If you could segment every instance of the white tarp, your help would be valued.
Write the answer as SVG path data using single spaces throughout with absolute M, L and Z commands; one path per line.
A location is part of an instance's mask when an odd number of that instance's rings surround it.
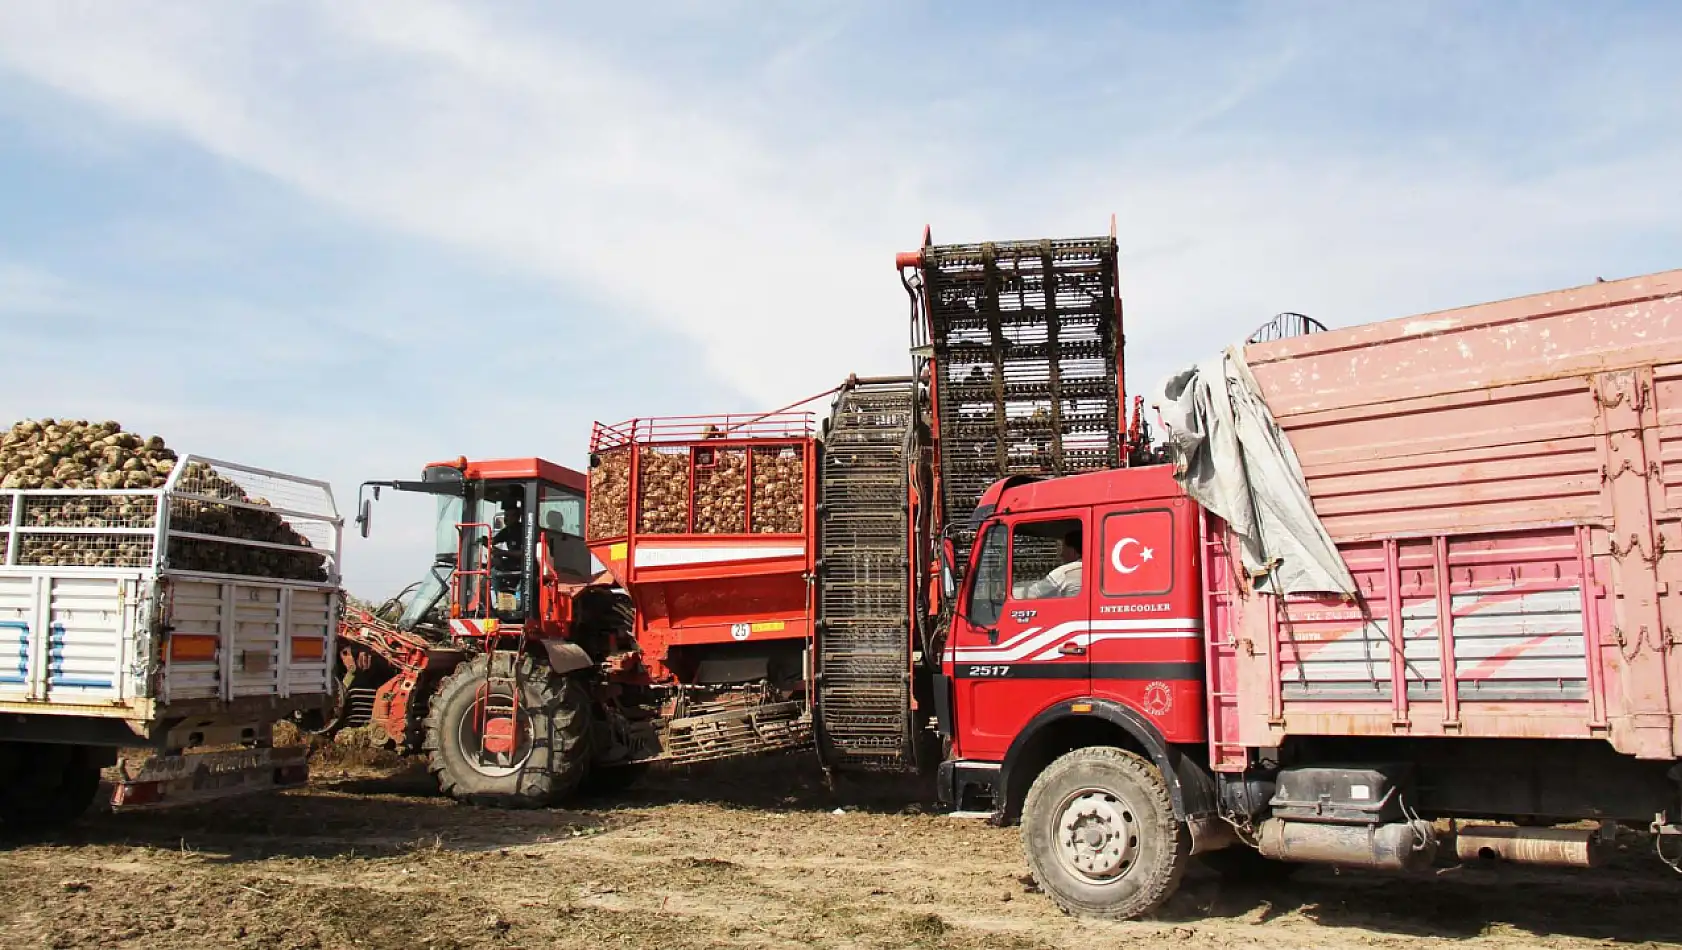
M 1312 506 L 1299 462 L 1284 432 L 1278 428 L 1238 347 L 1229 347 L 1223 354 L 1168 378 L 1156 403 L 1175 465 L 1175 477 L 1195 501 L 1224 519 L 1241 540 L 1243 564 L 1260 590 L 1354 595 L 1356 584 Z M 1271 582 L 1261 578 L 1271 570 Z

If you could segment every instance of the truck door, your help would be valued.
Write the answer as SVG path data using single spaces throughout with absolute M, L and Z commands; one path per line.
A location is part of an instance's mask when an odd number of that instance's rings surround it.
M 1202 612 L 1197 569 L 1194 509 L 1183 499 L 1164 500 L 1100 508 L 1097 513 L 1099 562 L 1093 591 L 1094 613 L 1089 638 L 1093 696 L 1115 700 L 1144 713 L 1171 742 L 1197 742 L 1204 738 Z
M 964 757 L 990 761 L 1001 760 L 1011 741 L 1036 714 L 1056 702 L 1088 695 L 1090 688 L 1087 648 L 1090 602 L 1081 576 L 1087 550 L 1084 511 L 1038 512 L 994 521 L 981 538 L 963 623 L 955 624 L 953 660 L 959 750 Z

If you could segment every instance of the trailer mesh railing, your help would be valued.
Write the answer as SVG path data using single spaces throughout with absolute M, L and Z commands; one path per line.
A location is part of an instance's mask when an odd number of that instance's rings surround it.
M 152 568 L 335 584 L 339 576 L 338 555 L 342 525 L 328 484 L 219 460 L 186 455 L 178 461 L 162 489 L 139 490 L 27 489 L 0 493 L 0 565 L 31 568 Z

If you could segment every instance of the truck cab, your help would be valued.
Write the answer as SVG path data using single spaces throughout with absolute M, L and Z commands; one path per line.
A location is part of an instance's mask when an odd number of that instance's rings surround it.
M 1050 480 L 1007 479 L 990 487 L 972 521 L 977 541 L 962 587 L 954 592 L 954 610 L 942 665 L 947 714 L 941 717 L 959 773 L 992 773 L 1047 730 L 1066 728 L 1071 720 L 1106 715 L 1166 746 L 1205 742 L 1203 615 L 1198 550 L 1200 510 L 1175 483 L 1168 466 L 1112 470 Z

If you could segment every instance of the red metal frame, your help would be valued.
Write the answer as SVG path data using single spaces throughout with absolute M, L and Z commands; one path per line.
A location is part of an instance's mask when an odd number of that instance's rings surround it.
M 537 479 L 550 482 L 583 493 L 586 489 L 586 478 L 584 474 L 570 468 L 538 458 L 498 459 L 471 461 L 463 458 L 457 460 L 429 463 L 426 468 L 445 467 L 459 469 L 467 481 L 496 480 Z
M 462 522 L 457 525 L 458 539 L 457 568 L 452 577 L 452 617 L 489 616 L 493 605 L 486 601 L 491 594 L 491 552 L 489 543 L 484 545 L 483 556 L 479 559 L 480 567 L 471 570 L 466 567 L 469 562 L 466 547 L 472 529 L 484 528 L 484 537 L 488 543 L 491 535 L 491 524 L 478 522 Z M 464 600 L 463 579 L 468 577 L 483 577 L 483 582 L 479 588 L 474 604 L 470 605 Z
M 803 640 L 811 637 L 814 606 L 808 579 L 815 569 L 817 453 L 812 412 L 779 412 L 644 418 L 611 425 L 596 423 L 592 430 L 591 453 L 629 451 L 629 494 L 625 533 L 586 539 L 594 555 L 637 604 L 636 633 L 651 675 L 660 681 L 672 675 L 664 663 L 672 647 L 730 643 L 745 638 L 759 640 Z M 743 533 L 702 533 L 696 532 L 697 455 L 708 450 L 741 451 L 744 455 Z M 802 469 L 802 518 L 798 532 L 768 533 L 754 531 L 755 467 L 760 451 L 798 451 Z M 659 533 L 641 530 L 644 448 L 687 449 L 687 532 Z M 586 524 L 597 501 L 594 492 L 586 492 Z
M 815 430 L 814 414 L 810 412 L 773 412 L 636 418 L 615 424 L 593 423 L 589 450 L 594 453 L 631 445 L 685 444 L 705 440 L 710 444 L 769 439 L 799 440 L 812 436 Z

